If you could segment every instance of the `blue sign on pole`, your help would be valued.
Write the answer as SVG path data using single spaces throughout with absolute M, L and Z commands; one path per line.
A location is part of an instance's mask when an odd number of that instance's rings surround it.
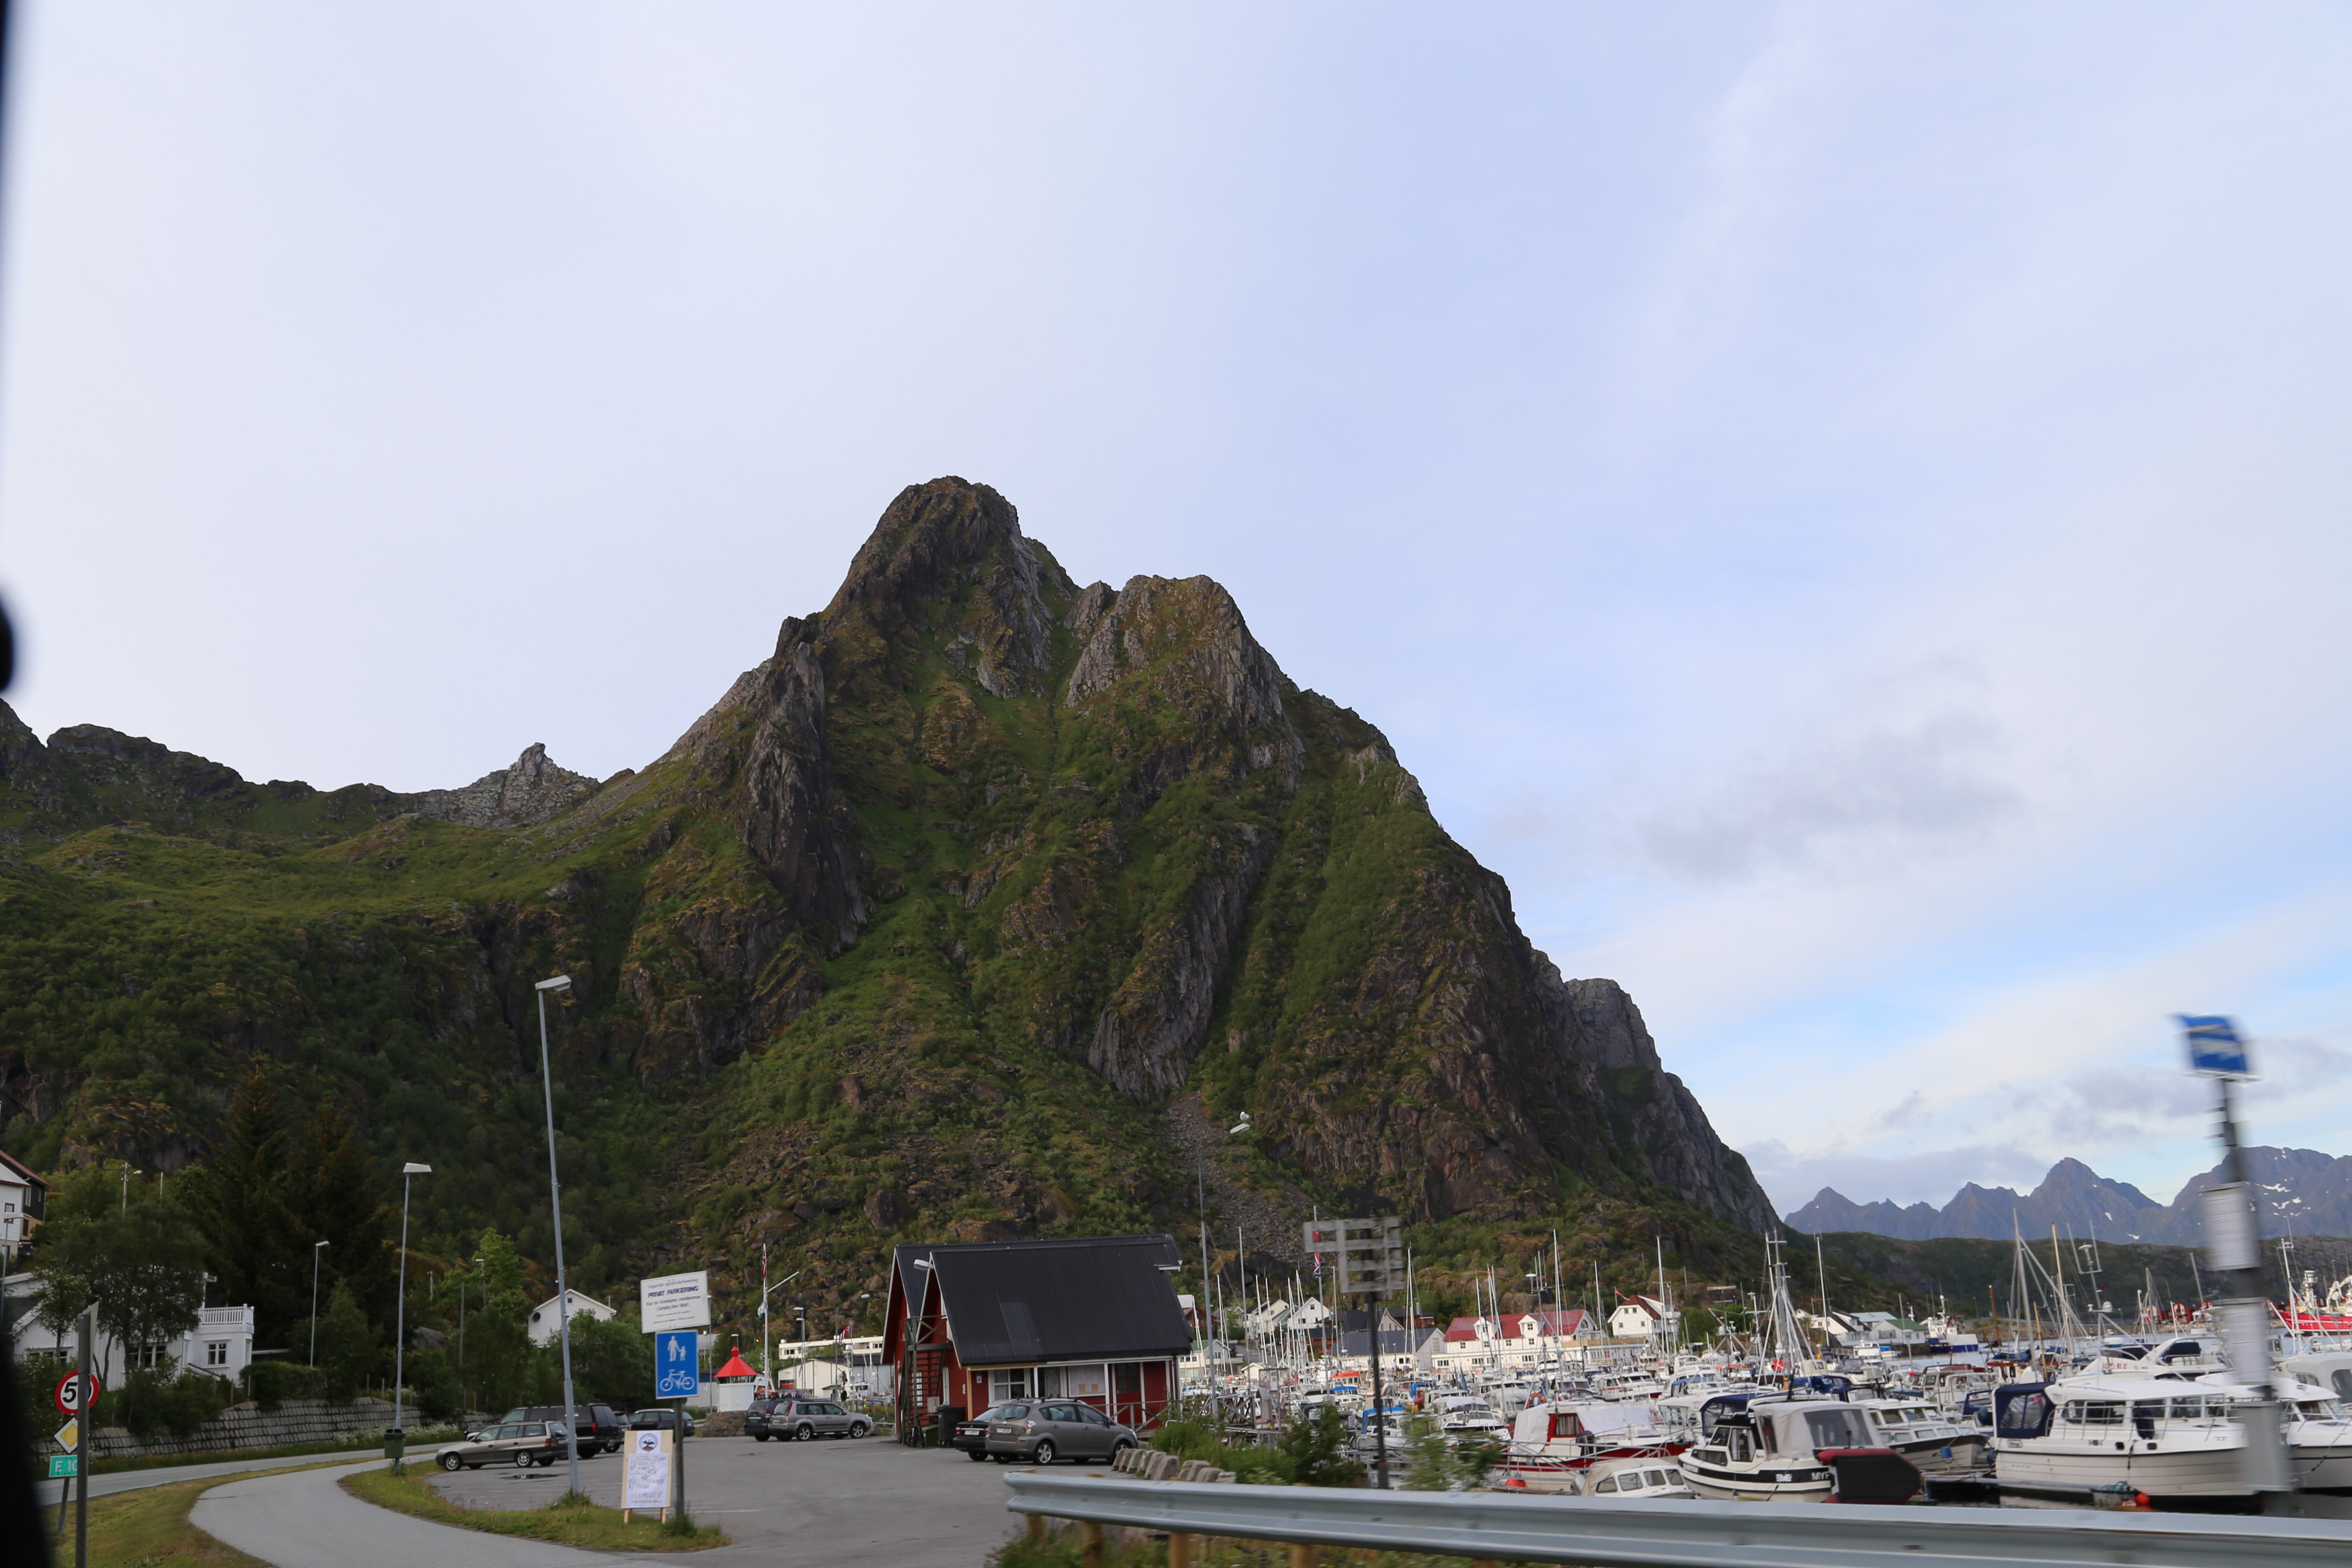
M 2247 1047 L 2229 1017 L 2217 1016 L 2178 1016 L 2190 1056 L 2192 1073 L 2242 1079 L 2252 1078 Z
M 662 1331 L 656 1336 L 656 1397 L 662 1399 L 695 1397 L 698 1393 L 698 1333 L 693 1331 Z

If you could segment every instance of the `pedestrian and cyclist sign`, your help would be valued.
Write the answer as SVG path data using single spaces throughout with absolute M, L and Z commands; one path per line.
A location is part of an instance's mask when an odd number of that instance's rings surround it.
M 692 1330 L 658 1332 L 656 1336 L 656 1399 L 690 1398 L 698 1394 L 698 1334 Z

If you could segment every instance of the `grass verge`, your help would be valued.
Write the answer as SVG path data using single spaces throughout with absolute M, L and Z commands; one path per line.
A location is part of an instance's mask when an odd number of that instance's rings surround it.
M 348 1476 L 339 1484 L 362 1500 L 433 1521 L 484 1531 L 606 1551 L 690 1551 L 726 1545 L 726 1537 L 716 1526 L 693 1526 L 688 1520 L 664 1525 L 656 1518 L 642 1516 L 625 1521 L 620 1510 L 574 1498 L 559 1498 L 543 1508 L 525 1510 L 481 1510 L 462 1507 L 439 1495 L 421 1472 L 394 1477 L 385 1468 Z

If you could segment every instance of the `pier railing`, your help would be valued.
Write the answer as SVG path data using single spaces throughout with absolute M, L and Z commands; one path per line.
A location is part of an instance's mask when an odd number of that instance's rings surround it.
M 1122 1477 L 1027 1469 L 1006 1473 L 1006 1510 L 1031 1517 L 1136 1528 L 1170 1536 L 1170 1568 L 1185 1568 L 1202 1537 L 1290 1543 L 1294 1568 L 1313 1568 L 1316 1548 L 1336 1547 L 1456 1556 L 1488 1564 L 1519 1562 L 1636 1568 L 1947 1568 L 1963 1564 L 2078 1565 L 2128 1563 L 2148 1568 L 2340 1568 L 2352 1559 L 2352 1521 L 2053 1510 L 2015 1510 L 1561 1498 L 1142 1481 Z

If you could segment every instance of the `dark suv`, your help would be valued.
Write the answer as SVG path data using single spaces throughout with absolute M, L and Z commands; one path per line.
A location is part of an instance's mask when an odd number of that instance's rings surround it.
M 746 1415 L 746 1434 L 763 1443 L 771 1437 L 807 1440 L 819 1436 L 862 1438 L 869 1434 L 873 1426 L 869 1417 L 846 1408 L 836 1402 L 791 1393 L 756 1397 Z
M 578 1454 L 583 1458 L 608 1452 L 618 1452 L 623 1445 L 626 1424 L 608 1406 L 599 1404 L 583 1404 L 577 1407 Z M 501 1424 L 521 1422 L 562 1422 L 563 1407 L 550 1405 L 517 1407 L 500 1418 Z

